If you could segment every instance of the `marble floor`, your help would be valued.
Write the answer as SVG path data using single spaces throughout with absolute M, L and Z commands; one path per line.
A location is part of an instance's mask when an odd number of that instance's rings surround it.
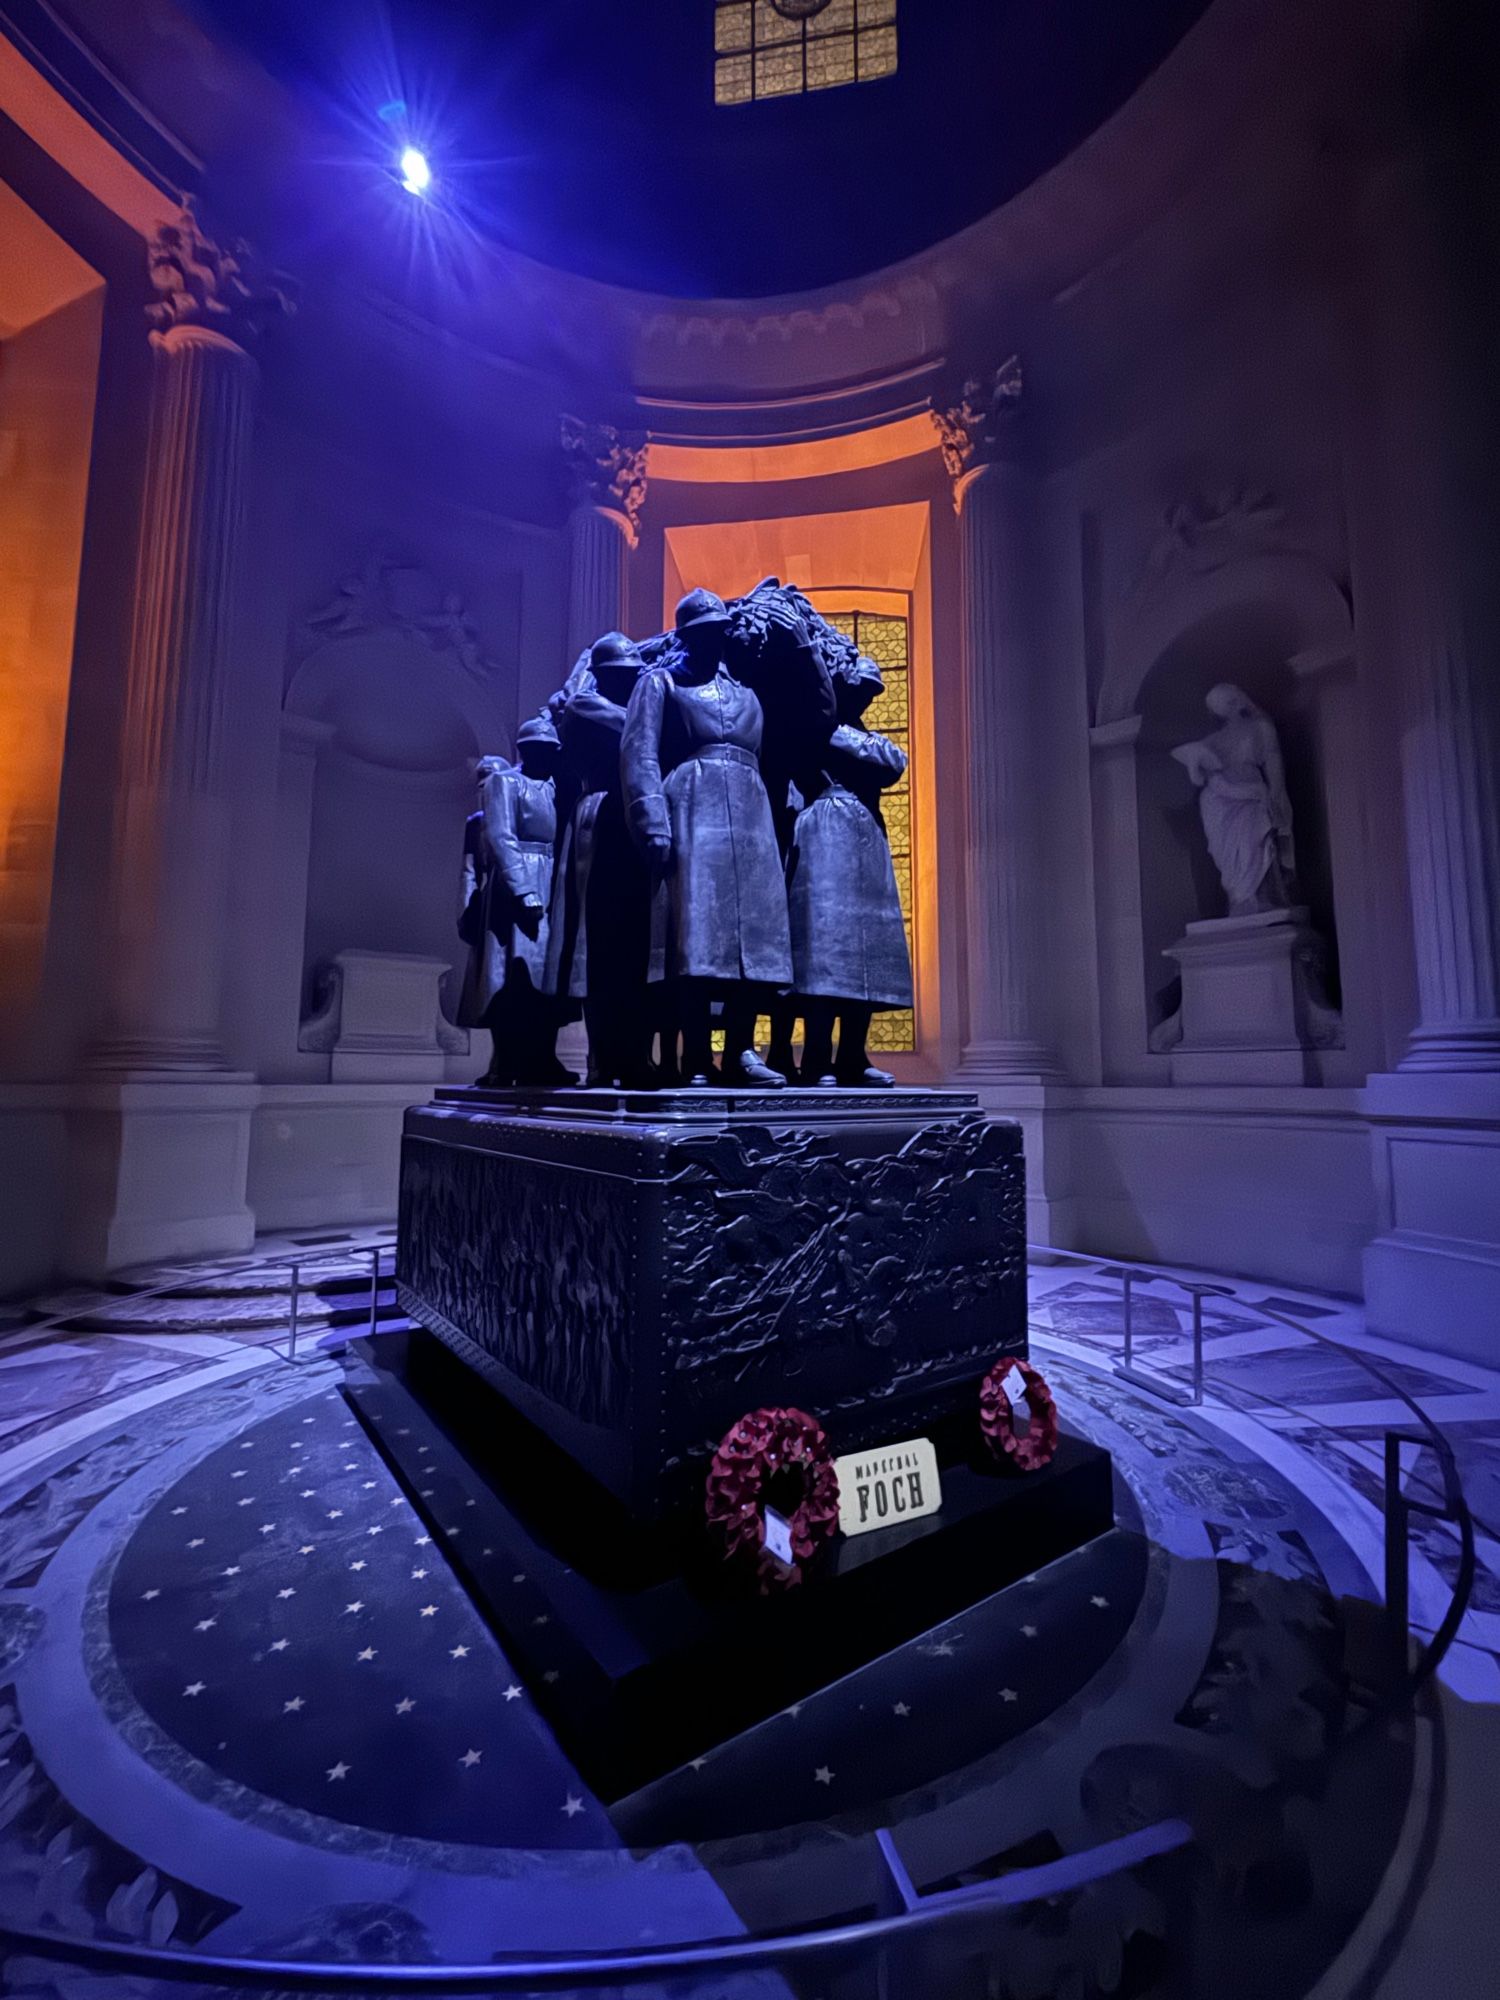
M 1151 1864 L 1009 1924 L 999 1994 L 1163 1992 L 1191 1910 L 1193 1988 L 1225 1995 L 1352 1991 L 1397 1958 L 1440 1826 L 1445 1706 L 1484 1720 L 1500 1701 L 1500 1374 L 1370 1338 L 1349 1301 L 1241 1282 L 1205 1302 L 1205 1403 L 1179 1409 L 1120 1379 L 1121 1268 L 1095 1259 L 1037 1262 L 1031 1274 L 1031 1341 L 1069 1427 L 1110 1449 L 1117 1467 L 1117 1531 L 622 1801 L 593 1798 L 448 1561 L 467 1529 L 461 1479 L 406 1493 L 342 1397 L 350 1339 L 368 1332 L 370 1251 L 389 1231 L 318 1232 L 259 1243 L 255 1257 L 300 1259 L 297 1358 L 289 1360 L 287 1271 L 205 1261 L 10 1308 L 0 1325 L 0 1926 L 243 1957 L 428 1962 L 717 1938 L 868 1913 L 880 1874 L 874 1836 L 889 1828 L 918 1891 L 996 1878 L 1177 1813 L 1194 1827 L 1192 1860 Z M 1415 1423 L 1411 1397 L 1453 1443 L 1475 1523 L 1478 1576 L 1438 1694 L 1394 1716 L 1372 1694 L 1368 1663 L 1383 1570 L 1382 1439 Z M 1136 1361 L 1169 1378 L 1186 1376 L 1188 1299 L 1176 1271 L 1136 1283 Z M 1413 1518 L 1412 1620 L 1430 1633 L 1452 1600 L 1459 1546 L 1450 1523 Z M 0 1992 L 79 1995 L 82 1975 L 18 1949 L 5 1959 Z M 816 1990 L 752 1974 L 712 1992 Z M 386 1263 L 377 1323 L 397 1328 Z M 1431 1454 L 1422 1455 L 1410 1490 L 1433 1491 Z M 527 1577 L 516 1575 L 513 1617 L 528 1616 Z M 152 1990 L 98 1976 L 97 1993 Z

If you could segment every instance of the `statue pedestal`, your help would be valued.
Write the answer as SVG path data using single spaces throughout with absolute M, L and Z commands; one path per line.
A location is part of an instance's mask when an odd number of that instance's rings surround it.
M 1164 954 L 1179 963 L 1182 978 L 1181 1039 L 1170 1053 L 1173 1083 L 1304 1084 L 1318 1081 L 1310 1053 L 1337 1043 L 1340 1019 L 1323 997 L 1321 974 L 1324 953 L 1321 938 L 1308 924 L 1306 908 L 1295 908 L 1190 923 L 1183 938 Z
M 818 1417 L 839 1452 L 910 1437 L 971 1404 L 980 1378 L 1002 1352 L 1026 1353 L 1025 1188 L 1019 1128 L 987 1120 L 972 1093 L 956 1090 L 447 1091 L 405 1117 L 396 1284 L 404 1307 L 642 1522 L 697 1503 L 709 1454 L 736 1419 L 760 1406 L 795 1405 Z

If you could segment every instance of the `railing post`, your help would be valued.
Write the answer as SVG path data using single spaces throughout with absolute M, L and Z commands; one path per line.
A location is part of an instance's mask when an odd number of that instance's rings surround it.
M 1386 1610 L 1394 1638 L 1401 1647 L 1404 1655 L 1409 1629 L 1409 1509 L 1402 1489 L 1401 1434 L 1388 1431 L 1384 1441 L 1384 1491 L 1385 1537 L 1384 1554 Z
M 1133 1274 L 1126 1269 L 1123 1280 L 1124 1344 L 1124 1361 L 1127 1368 L 1132 1364 L 1133 1344 Z
M 1201 1406 L 1203 1399 L 1203 1377 L 1204 1373 L 1203 1354 L 1202 1292 L 1195 1289 L 1193 1293 L 1193 1317 L 1192 1326 L 1193 1360 L 1192 1365 L 1193 1377 L 1192 1402 L 1194 1406 Z
M 300 1283 L 300 1265 L 295 1260 L 291 1266 L 290 1303 L 290 1334 L 288 1350 L 288 1362 L 295 1361 L 298 1334 L 299 1295 Z
M 370 1337 L 374 1338 L 377 1329 L 379 1279 L 382 1247 L 377 1245 L 371 1253 L 371 1275 L 368 1332 Z

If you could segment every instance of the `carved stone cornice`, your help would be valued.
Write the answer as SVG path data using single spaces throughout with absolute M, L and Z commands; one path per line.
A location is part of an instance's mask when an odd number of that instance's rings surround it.
M 242 347 L 251 348 L 270 322 L 289 316 L 296 308 L 284 283 L 259 271 L 249 246 L 238 238 L 222 246 L 203 233 L 190 199 L 175 220 L 160 225 L 148 246 L 148 272 L 157 297 L 145 310 L 156 340 L 178 328 L 191 327 L 215 332 Z
M 623 513 L 634 538 L 647 491 L 647 440 L 644 433 L 623 433 L 608 424 L 591 423 L 564 413 L 560 427 L 560 440 L 565 462 L 571 504 L 576 507 L 603 507 Z
M 1019 357 L 1012 355 L 987 376 L 970 378 L 964 385 L 959 402 L 948 410 L 932 410 L 947 471 L 955 482 L 984 464 L 991 463 L 1012 450 L 1015 421 L 1023 393 L 1023 372 Z

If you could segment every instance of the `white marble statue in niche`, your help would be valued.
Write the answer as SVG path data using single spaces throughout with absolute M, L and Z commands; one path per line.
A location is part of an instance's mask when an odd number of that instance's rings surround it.
M 1205 703 L 1222 725 L 1205 738 L 1178 747 L 1171 753 L 1198 789 L 1200 816 L 1210 852 L 1228 899 L 1231 918 L 1288 909 L 1292 902 L 1294 863 L 1292 817 L 1276 729 L 1269 716 L 1236 685 L 1222 682 L 1208 692 Z

